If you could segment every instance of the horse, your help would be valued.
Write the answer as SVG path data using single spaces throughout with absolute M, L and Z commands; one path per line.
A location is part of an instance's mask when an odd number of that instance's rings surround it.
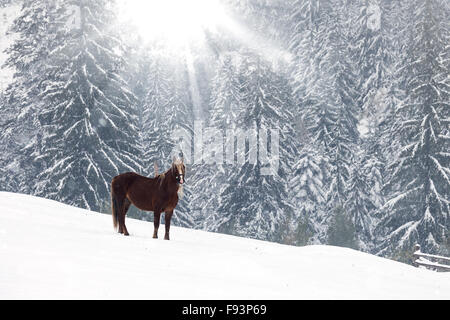
M 111 186 L 112 213 L 114 229 L 125 236 L 129 236 L 125 223 L 125 216 L 131 204 L 142 210 L 154 212 L 154 229 L 153 238 L 158 238 L 158 231 L 161 213 L 165 211 L 165 234 L 164 239 L 169 241 L 169 235 L 170 223 L 174 210 L 177 205 L 179 199 L 179 195 L 182 196 L 182 191 L 186 169 L 182 159 L 178 160 L 174 159 L 172 165 L 166 172 L 159 174 L 155 173 L 155 177 L 151 178 L 140 175 L 134 172 L 127 172 L 116 176 L 112 179 Z

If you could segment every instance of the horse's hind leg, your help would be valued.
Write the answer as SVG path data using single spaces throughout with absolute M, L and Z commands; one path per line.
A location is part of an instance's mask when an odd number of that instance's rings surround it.
M 122 234 L 124 233 L 123 229 L 124 223 L 123 206 L 123 201 L 121 201 L 119 202 L 118 215 L 118 233 Z
M 122 227 L 123 234 L 126 236 L 130 235 L 129 234 L 126 227 L 125 222 L 125 220 L 126 214 L 131 204 L 131 202 L 127 199 L 129 198 L 125 198 L 123 202 L 123 211 L 122 211 L 120 224 Z
M 117 176 L 112 180 L 111 187 L 112 206 L 113 222 L 115 228 L 118 227 L 118 233 L 123 233 L 123 229 L 124 221 L 123 217 L 124 201 L 126 197 L 124 187 L 123 189 L 123 184 L 120 183 L 120 176 Z
M 121 198 L 119 198 L 116 203 L 117 207 L 118 233 L 123 234 L 127 236 L 129 234 L 125 225 L 125 216 L 131 203 L 127 198 L 119 199 Z

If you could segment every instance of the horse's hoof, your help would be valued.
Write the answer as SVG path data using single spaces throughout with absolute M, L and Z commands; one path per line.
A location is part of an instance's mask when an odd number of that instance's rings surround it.
M 170 237 L 166 235 L 164 238 L 164 240 L 171 240 L 168 238 Z
M 154 235 L 153 234 L 153 239 L 157 239 L 158 237 Z
M 126 232 L 125 231 L 124 236 L 129 236 L 129 234 L 130 233 Z

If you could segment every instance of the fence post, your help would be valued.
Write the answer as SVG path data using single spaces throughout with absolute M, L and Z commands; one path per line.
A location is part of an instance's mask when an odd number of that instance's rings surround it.
M 447 263 L 450 263 L 450 258 L 431 254 L 422 253 L 420 249 L 421 249 L 419 244 L 414 245 L 414 251 L 413 255 L 414 259 L 413 264 L 414 266 L 418 267 L 422 266 L 428 269 L 436 271 L 450 271 L 450 265 Z
M 420 246 L 419 244 L 415 244 L 414 248 L 413 257 L 413 264 L 415 267 L 419 267 L 420 266 L 417 262 L 416 264 L 416 259 L 419 259 L 419 256 L 416 255 L 416 253 L 420 253 Z

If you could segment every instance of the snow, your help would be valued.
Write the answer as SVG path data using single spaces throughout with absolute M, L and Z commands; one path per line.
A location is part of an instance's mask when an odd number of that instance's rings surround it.
M 350 249 L 330 246 L 313 246 L 297 247 L 171 226 L 171 241 L 162 240 L 164 226 L 159 229 L 160 239 L 152 239 L 153 223 L 127 218 L 127 227 L 131 234 L 128 238 L 113 232 L 111 216 L 73 207 L 50 200 L 19 194 L 0 192 L 0 299 L 450 299 L 450 273 L 439 273 L 411 266 Z
M 369 18 L 367 23 L 367 27 L 372 31 L 376 31 L 380 29 L 381 17 L 381 11 L 379 6 L 375 4 L 371 3 L 367 8 L 367 14 Z

